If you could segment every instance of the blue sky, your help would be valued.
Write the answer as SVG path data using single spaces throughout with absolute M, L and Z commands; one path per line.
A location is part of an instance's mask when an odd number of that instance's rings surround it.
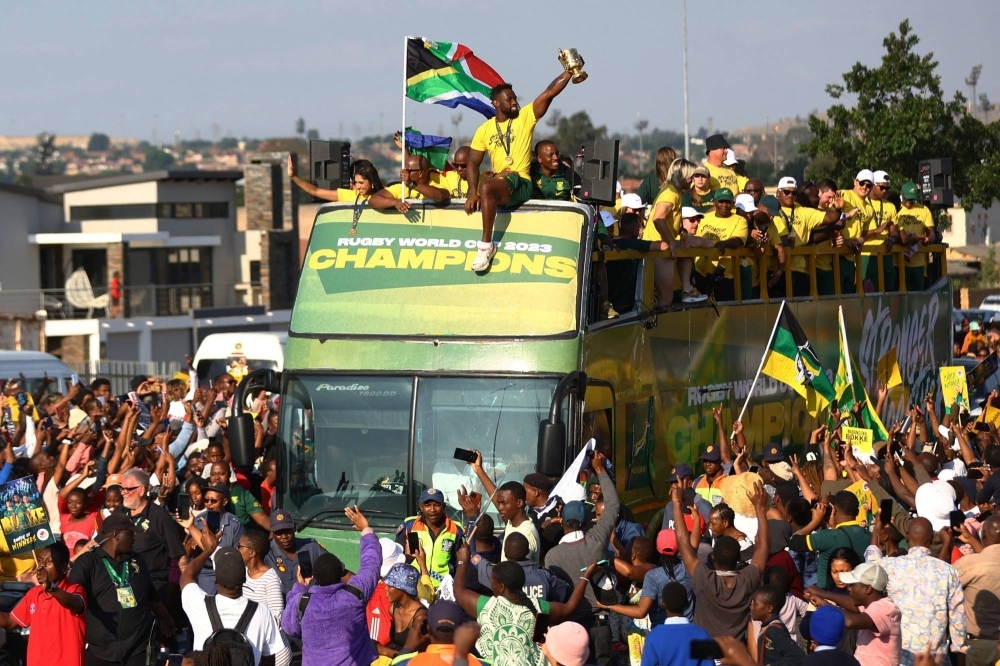
M 292 136 L 296 117 L 302 116 L 324 136 L 369 134 L 393 129 L 400 124 L 403 35 L 410 34 L 466 44 L 514 85 L 522 98 L 532 98 L 560 72 L 556 48 L 576 46 L 587 61 L 588 82 L 568 88 L 553 106 L 567 113 L 582 109 L 614 132 L 629 129 L 639 111 L 654 127 L 682 129 L 681 0 L 594 1 L 556 2 L 551 0 L 443 3 L 429 0 L 289 3 L 266 0 L 136 3 L 31 0 L 25 3 L 4 2 L 4 35 L 0 43 L 0 134 L 77 134 L 97 131 L 149 140 L 158 125 L 160 140 L 169 141 L 177 129 L 183 138 L 213 138 L 213 123 L 222 136 Z M 920 51 L 934 51 L 945 91 L 966 90 L 964 80 L 975 63 L 985 64 L 978 89 L 1000 103 L 1000 43 L 992 33 L 1000 23 L 1000 1 L 968 0 L 953 5 L 925 0 L 879 3 L 844 0 L 837 3 L 721 0 L 713 3 L 690 1 L 688 9 L 691 131 L 713 119 L 714 127 L 728 129 L 810 112 L 830 105 L 823 89 L 859 60 L 874 65 L 882 55 L 881 40 L 907 16 L 921 39 Z M 426 132 L 451 131 L 451 109 L 408 103 L 408 121 Z M 465 109 L 460 133 L 468 135 L 480 119 Z

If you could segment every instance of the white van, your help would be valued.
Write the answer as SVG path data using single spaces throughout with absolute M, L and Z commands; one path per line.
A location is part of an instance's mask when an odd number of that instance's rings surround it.
M 57 392 L 65 393 L 69 388 L 74 371 L 62 361 L 51 354 L 35 351 L 12 351 L 2 350 L 0 354 L 0 384 L 9 379 L 18 379 L 20 374 L 24 375 L 27 381 L 26 391 L 32 393 L 36 392 L 41 380 L 46 376 L 56 380 L 47 387 L 47 393 Z
M 194 364 L 200 386 L 206 386 L 214 378 L 227 371 L 235 364 L 245 360 L 247 368 L 254 370 L 263 368 L 268 369 L 282 370 L 287 332 L 248 332 L 244 333 L 220 333 L 206 336 L 200 345 L 194 358 Z

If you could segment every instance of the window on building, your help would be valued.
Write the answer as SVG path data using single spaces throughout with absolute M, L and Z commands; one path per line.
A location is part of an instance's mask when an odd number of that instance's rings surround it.
M 249 264 L 249 279 L 252 284 L 259 284 L 261 280 L 261 262 L 258 260 L 252 260 Z
M 156 204 L 124 204 L 116 205 L 70 206 L 70 219 L 76 221 L 151 218 L 156 216 L 157 208 Z

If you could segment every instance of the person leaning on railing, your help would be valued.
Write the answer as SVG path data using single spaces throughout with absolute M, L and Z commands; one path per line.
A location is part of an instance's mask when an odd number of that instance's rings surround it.
M 921 245 L 925 246 L 936 241 L 933 217 L 929 208 L 918 201 L 920 193 L 917 186 L 913 181 L 902 184 L 901 193 L 901 208 L 898 212 L 897 223 L 901 244 L 907 248 L 903 253 L 905 260 L 905 282 L 908 293 L 925 289 L 927 264 L 927 254 L 919 251 Z
M 750 236 L 747 245 L 755 252 L 756 258 L 744 259 L 741 263 L 741 287 L 743 300 L 760 298 L 760 275 L 763 270 L 769 288 L 783 281 L 786 262 L 785 245 L 789 242 L 787 230 L 779 229 L 771 212 L 762 206 L 758 207 L 753 194 L 744 193 L 736 196 L 736 213 L 747 219 Z M 765 250 L 769 245 L 773 251 Z
M 801 206 L 796 202 L 797 184 L 794 178 L 786 176 L 780 179 L 777 194 L 780 207 L 776 221 L 780 219 L 784 227 L 788 229 L 794 247 L 825 243 L 841 221 L 844 204 L 843 199 L 835 199 L 826 212 L 812 208 Z M 792 276 L 792 295 L 796 297 L 808 296 L 811 290 L 810 277 L 805 256 L 792 254 L 788 263 Z M 816 262 L 817 274 L 817 290 L 820 295 L 834 294 L 832 263 L 828 260 L 821 263 L 819 255 Z M 769 292 L 773 298 L 778 294 L 783 294 L 785 290 L 776 288 L 774 292 Z M 826 271 L 828 264 L 831 269 Z
M 869 169 L 861 169 L 854 180 L 852 189 L 838 192 L 844 203 L 844 212 L 849 213 L 856 212 L 842 232 L 840 245 L 848 247 L 856 252 L 860 251 L 864 243 L 866 232 L 873 227 L 875 212 L 870 196 L 874 183 L 874 173 Z M 840 256 L 842 293 L 856 293 L 856 269 L 854 257 Z M 870 251 L 862 261 L 862 279 L 868 278 Z
M 714 194 L 715 210 L 705 215 L 698 227 L 697 236 L 712 240 L 716 249 L 723 253 L 729 250 L 744 248 L 749 236 L 747 219 L 733 213 L 734 205 L 734 194 L 729 188 L 720 188 Z M 711 277 L 715 274 L 721 260 L 707 257 L 699 257 L 695 267 L 696 273 L 694 278 L 701 293 L 709 293 L 714 290 L 716 301 L 732 301 L 736 300 L 733 261 L 723 261 L 724 271 L 723 276 L 716 279 L 713 286 Z
M 897 273 L 894 269 L 894 260 L 890 251 L 893 244 L 899 243 L 900 239 L 896 223 L 897 207 L 887 199 L 890 186 L 890 178 L 887 172 L 880 170 L 874 172 L 873 185 L 871 196 L 874 215 L 873 222 L 874 227 L 865 233 L 865 247 L 875 249 L 884 254 L 863 253 L 863 266 L 866 256 L 868 262 L 864 279 L 873 281 L 874 289 L 878 290 L 878 268 L 880 264 L 884 282 L 884 291 L 891 292 L 897 289 Z

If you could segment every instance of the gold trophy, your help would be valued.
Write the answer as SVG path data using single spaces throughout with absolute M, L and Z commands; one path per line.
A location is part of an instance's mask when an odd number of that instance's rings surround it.
M 565 71 L 572 73 L 572 82 L 576 84 L 580 83 L 588 78 L 588 74 L 582 70 L 585 63 L 583 59 L 575 48 L 565 49 L 558 49 L 558 59 L 563 66 Z

